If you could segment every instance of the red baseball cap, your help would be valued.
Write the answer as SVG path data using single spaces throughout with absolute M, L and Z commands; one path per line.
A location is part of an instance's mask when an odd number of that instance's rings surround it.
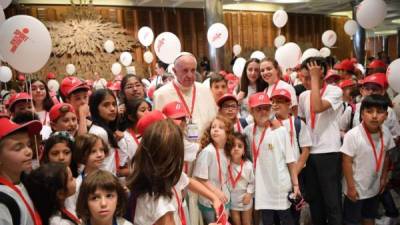
M 73 92 L 79 89 L 85 90 L 88 91 L 89 89 L 85 82 L 84 82 L 80 79 L 74 76 L 71 76 L 67 77 L 62 80 L 60 90 L 63 95 L 66 96 L 70 95 Z
M 113 91 L 120 91 L 121 89 L 121 82 L 119 81 L 113 81 L 115 82 L 110 82 L 108 85 L 108 89 L 112 90 Z
M 368 83 L 371 83 L 376 84 L 382 87 L 383 88 L 385 88 L 385 84 L 386 76 L 384 73 L 376 73 L 371 75 L 370 75 L 364 78 L 363 82 L 363 86 L 364 85 Z
M 372 69 L 382 68 L 386 68 L 387 64 L 386 66 L 386 63 L 381 60 L 373 60 L 372 62 L 368 64 L 367 68 Z
M 350 71 L 354 71 L 354 64 L 351 60 L 347 59 L 345 59 L 340 63 L 341 65 L 341 70 Z
M 25 80 L 25 75 L 21 74 L 20 73 L 17 77 L 17 80 L 21 81 L 25 81 L 26 79 Z
M 138 134 L 142 135 L 145 131 L 147 127 L 148 127 L 152 124 L 158 121 L 160 121 L 166 118 L 164 114 L 161 111 L 155 110 L 150 112 L 145 113 L 143 117 L 139 119 L 139 120 L 136 126 Z
M 276 89 L 272 92 L 271 97 L 271 99 L 277 97 L 283 97 L 287 99 L 289 101 L 291 101 L 291 96 L 290 92 L 285 89 Z
M 334 69 L 337 70 L 343 70 L 343 68 L 340 62 L 338 64 L 337 62 L 334 66 Z
M 10 97 L 8 100 L 8 108 L 11 109 L 12 109 L 15 104 L 20 101 L 32 101 L 32 99 L 31 95 L 25 92 L 20 92 L 22 93 L 18 93 L 11 96 Z
M 225 94 L 219 98 L 217 102 L 217 104 L 220 108 L 224 102 L 230 100 L 234 100 L 237 104 L 238 102 L 238 101 L 236 97 L 234 95 L 230 94 Z
M 336 77 L 338 79 L 342 78 L 341 77 L 338 73 L 338 71 L 331 69 L 330 68 L 327 72 L 326 77 L 325 75 L 324 80 L 326 80 L 332 77 Z
M 268 95 L 263 92 L 257 92 L 259 93 L 252 94 L 249 99 L 249 106 L 252 108 L 262 105 L 271 105 L 270 99 L 269 99 Z
M 342 81 L 337 85 L 342 89 L 344 89 L 344 88 L 356 85 L 356 83 L 351 79 L 347 79 Z
M 42 127 L 42 125 L 40 121 L 36 120 L 31 121 L 21 125 L 17 124 L 13 122 L 7 118 L 0 118 L 0 125 L 1 123 L 0 130 L 0 139 L 2 139 L 7 136 L 19 130 L 24 129 L 26 128 L 29 134 L 32 135 L 37 134 L 41 131 Z
M 47 79 L 56 79 L 56 75 L 54 73 L 50 72 L 47 74 Z
M 188 116 L 189 115 L 186 111 L 182 103 L 177 101 L 173 101 L 165 105 L 162 110 L 162 113 L 169 118 L 173 119 L 177 119 Z
M 93 80 L 87 79 L 89 80 L 85 80 L 86 85 L 90 87 L 93 87 L 93 82 L 94 84 Z
M 49 114 L 50 121 L 54 122 L 58 120 L 62 115 L 68 112 L 71 112 L 75 114 L 75 111 L 72 105 L 65 103 L 60 103 L 56 104 L 50 109 Z

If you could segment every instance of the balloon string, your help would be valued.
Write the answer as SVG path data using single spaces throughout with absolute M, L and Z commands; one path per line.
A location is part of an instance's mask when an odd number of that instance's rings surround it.
M 281 35 L 281 28 L 278 28 L 278 36 Z
M 38 145 L 37 136 L 35 133 L 34 138 L 35 148 L 36 158 L 38 165 L 39 167 L 40 165 L 39 158 Z M 32 78 L 32 74 L 27 74 L 28 79 L 27 80 L 26 84 L 28 85 L 29 82 L 29 92 L 31 96 L 32 94 L 32 84 L 31 82 Z M 34 118 L 35 110 L 33 100 L 33 98 L 31 102 L 32 108 L 32 118 Z M 27 89 L 28 91 L 28 88 Z

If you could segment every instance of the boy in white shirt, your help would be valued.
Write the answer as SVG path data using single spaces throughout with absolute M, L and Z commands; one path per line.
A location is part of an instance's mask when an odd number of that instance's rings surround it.
M 379 202 L 378 194 L 383 192 L 387 182 L 389 165 L 388 156 L 385 152 L 395 146 L 391 133 L 383 124 L 388 114 L 387 110 L 389 103 L 382 95 L 370 95 L 363 100 L 360 111 L 362 120 L 362 123 L 350 130 L 344 137 L 344 143 L 340 150 L 343 154 L 343 170 L 345 179 L 343 181 L 343 190 L 345 195 L 344 204 L 344 224 L 356 224 L 371 225 L 375 224 L 374 220 L 376 216 Z

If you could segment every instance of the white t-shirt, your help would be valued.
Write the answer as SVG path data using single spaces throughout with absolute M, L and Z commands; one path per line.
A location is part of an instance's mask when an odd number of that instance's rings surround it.
M 195 160 L 198 152 L 200 148 L 200 144 L 195 142 L 191 142 L 187 140 L 184 137 L 184 161 L 187 162 L 191 162 Z
M 74 225 L 76 224 L 71 221 L 66 219 L 65 219 L 61 217 L 61 213 L 58 211 L 56 214 L 52 215 L 49 219 L 49 225 Z
M 281 80 L 280 79 L 276 85 L 270 85 L 270 86 L 266 88 L 266 95 L 267 93 L 268 97 L 271 97 L 272 93 L 273 90 L 280 89 L 284 89 L 288 91 L 290 93 L 291 97 L 291 107 L 296 106 L 298 105 L 297 98 L 295 90 L 291 85 L 284 81 Z
M 218 151 L 220 159 L 220 165 L 222 181 L 220 181 L 219 174 L 219 169 L 217 157 L 217 152 L 213 144 L 208 144 L 205 148 L 201 150 L 197 158 L 193 172 L 193 177 L 198 177 L 198 178 L 207 180 L 215 187 L 223 191 L 229 202 L 230 197 L 230 193 L 228 189 L 228 159 L 223 149 L 219 149 Z M 199 196 L 199 203 L 205 207 L 212 208 L 209 200 L 202 196 Z
M 50 123 L 49 112 L 48 112 L 44 110 L 45 111 L 36 112 L 34 112 L 38 115 L 39 119 L 43 126 L 44 125 L 50 126 Z
M 249 85 L 248 87 L 248 91 L 247 96 L 243 99 L 241 104 L 240 107 L 240 114 L 242 118 L 246 118 L 247 120 L 247 117 L 251 116 L 249 112 L 249 108 L 248 103 L 249 97 L 253 94 L 257 92 L 256 86 L 253 87 Z
M 229 188 L 231 191 L 231 209 L 234 210 L 243 211 L 252 208 L 253 204 L 252 200 L 249 205 L 243 205 L 243 198 L 246 193 L 254 194 L 255 190 L 253 164 L 247 159 L 243 164 L 242 172 L 240 178 L 235 185 L 234 189 L 231 181 L 229 181 Z M 236 164 L 231 162 L 231 166 L 233 179 L 236 179 L 241 169 L 241 164 Z
M 76 185 L 76 189 L 74 194 L 66 199 L 64 203 L 65 208 L 74 215 L 76 216 L 76 206 L 77 200 L 80 190 L 80 186 L 82 185 L 83 179 L 83 175 L 82 173 L 75 179 Z
M 380 179 L 384 162 L 385 154 L 384 153 L 381 165 L 378 174 L 376 174 L 376 161 L 373 153 L 373 149 L 369 141 L 362 124 L 359 124 L 345 134 L 343 144 L 340 151 L 348 156 L 352 157 L 353 161 L 352 167 L 353 171 L 353 177 L 358 194 L 360 199 L 366 199 L 374 196 L 379 193 Z M 384 147 L 385 152 L 395 146 L 392 136 L 386 127 L 382 126 Z M 378 133 L 374 134 L 371 134 L 376 150 L 377 157 L 379 157 L 381 148 L 381 141 Z M 343 177 L 343 192 L 347 194 L 347 186 L 346 181 Z
M 311 147 L 310 154 L 316 154 L 325 153 L 338 152 L 341 144 L 340 139 L 340 131 L 338 121 L 340 110 L 342 106 L 342 91 L 339 87 L 331 85 L 327 85 L 325 92 L 323 93 L 322 100 L 328 101 L 330 103 L 331 107 L 323 112 L 315 114 L 315 127 L 313 130 L 311 127 L 310 99 L 310 89 L 302 93 L 299 98 L 299 102 L 298 113 L 299 117 L 306 119 L 307 126 L 310 128 L 313 146 Z
M 42 128 L 40 134 L 42 138 L 43 141 L 48 139 L 53 132 L 51 127 L 49 125 L 46 125 L 42 126 Z
M 2 192 L 8 195 L 13 198 L 16 202 L 20 210 L 20 224 L 23 225 L 30 225 L 34 224 L 33 220 L 28 210 L 20 196 L 13 190 L 5 185 L 0 185 L 0 192 Z M 0 204 L 0 224 L 3 225 L 13 225 L 12 217 L 11 214 L 6 206 L 1 203 Z M 19 184 L 15 186 L 21 191 L 21 192 L 32 209 L 35 209 L 26 189 L 22 183 Z

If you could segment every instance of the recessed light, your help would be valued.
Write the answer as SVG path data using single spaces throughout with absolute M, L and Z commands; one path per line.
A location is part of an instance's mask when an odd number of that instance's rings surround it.
M 260 2 L 271 3 L 286 4 L 290 4 L 301 3 L 308 2 L 311 0 L 256 0 L 254 1 Z
M 373 33 L 376 35 L 390 35 L 397 34 L 397 31 L 395 30 L 385 30 L 381 31 L 377 31 Z

